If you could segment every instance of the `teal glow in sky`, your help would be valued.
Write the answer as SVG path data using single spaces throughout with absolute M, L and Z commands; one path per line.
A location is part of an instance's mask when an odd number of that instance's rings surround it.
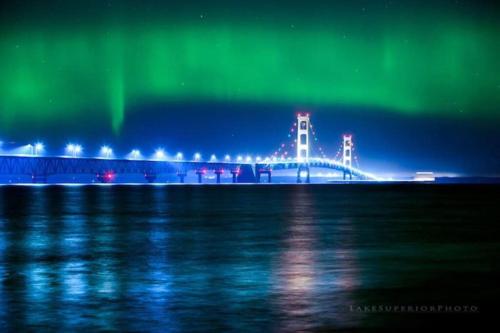
M 21 120 L 28 118 L 41 123 L 64 117 L 87 115 L 108 119 L 115 132 L 119 131 L 128 114 L 148 103 L 190 102 L 261 103 L 332 106 L 341 105 L 370 107 L 408 114 L 466 115 L 472 117 L 497 117 L 500 104 L 500 27 L 484 8 L 409 4 L 401 6 L 355 1 L 351 5 L 293 4 L 283 8 L 277 5 L 257 5 L 243 8 L 225 4 L 207 6 L 196 2 L 178 7 L 147 1 L 140 5 L 130 2 L 120 5 L 109 2 L 107 6 L 98 3 L 32 8 L 14 5 L 5 12 L 0 39 L 0 119 L 3 125 L 12 126 Z

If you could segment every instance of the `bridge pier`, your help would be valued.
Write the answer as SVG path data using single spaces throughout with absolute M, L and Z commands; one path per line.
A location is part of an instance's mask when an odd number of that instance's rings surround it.
M 268 178 L 267 182 L 270 183 L 271 183 L 271 170 L 269 169 L 261 169 L 256 171 L 256 182 L 259 183 L 260 183 L 261 179 L 261 175 L 263 174 L 267 174 L 267 178 Z
M 197 172 L 196 173 L 198 177 L 198 183 L 200 184 L 202 183 L 202 179 L 203 175 L 207 172 L 203 169 L 199 169 L 195 171 Z
M 218 169 L 213 172 L 216 174 L 216 183 L 219 184 L 221 183 L 221 174 L 225 173 L 224 172 L 222 169 Z
M 344 170 L 343 175 L 343 179 L 346 180 L 346 174 L 350 174 L 349 175 L 349 180 L 352 180 L 352 172 L 348 172 L 348 173 Z
M 176 173 L 178 174 L 177 175 L 179 178 L 179 183 L 184 183 L 185 178 L 187 175 L 187 173 L 185 172 L 180 171 Z
M 303 170 L 304 172 L 305 170 L 306 174 L 304 183 L 310 184 L 310 173 L 309 166 L 307 165 L 300 165 L 297 170 L 297 183 L 302 183 L 302 178 L 301 174 Z
M 237 183 L 237 177 L 239 173 L 239 169 L 234 169 L 236 170 L 231 170 L 232 178 L 232 183 Z

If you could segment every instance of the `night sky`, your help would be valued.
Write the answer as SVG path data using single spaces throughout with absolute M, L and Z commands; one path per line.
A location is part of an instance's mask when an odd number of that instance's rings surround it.
M 110 144 L 124 154 L 137 147 L 148 153 L 160 145 L 173 154 L 180 150 L 188 154 L 199 151 L 205 154 L 246 153 L 271 154 L 285 140 L 296 111 L 311 111 L 319 142 L 329 156 L 335 155 L 343 132 L 354 133 L 361 167 L 369 171 L 387 173 L 410 172 L 423 169 L 458 174 L 500 174 L 500 13 L 498 5 L 485 1 L 252 1 L 244 5 L 239 1 L 177 1 L 174 5 L 164 1 L 96 1 L 40 1 L 36 3 L 11 1 L 0 4 L 0 140 L 13 145 L 40 139 L 46 143 L 48 152 L 59 154 L 68 140 L 83 143 L 88 154 L 94 153 L 102 143 Z

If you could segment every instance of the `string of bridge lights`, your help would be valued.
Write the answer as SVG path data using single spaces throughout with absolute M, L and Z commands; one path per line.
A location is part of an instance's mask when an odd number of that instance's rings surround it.
M 133 149 L 122 158 L 129 160 L 146 160 L 161 161 L 171 159 L 179 161 L 202 161 L 217 162 L 221 161 L 228 162 L 259 162 L 263 159 L 259 156 L 254 157 L 249 155 L 236 155 L 232 157 L 228 154 L 224 155 L 223 159 L 219 159 L 215 154 L 211 154 L 208 159 L 204 159 L 201 153 L 197 152 L 193 154 L 191 158 L 186 158 L 182 152 L 178 152 L 174 155 L 168 155 L 164 148 L 161 147 L 154 150 L 153 154 L 148 157 L 144 156 L 142 152 L 138 149 Z M 102 145 L 95 156 L 85 155 L 85 151 L 82 145 L 74 143 L 68 143 L 64 148 L 64 153 L 58 157 L 69 158 L 90 158 L 113 159 L 117 157 L 114 151 L 109 145 Z M 10 149 L 7 149 L 2 141 L 0 144 L 0 155 L 35 157 L 41 157 L 48 156 L 46 153 L 46 146 L 41 142 L 32 143 Z
M 340 161 L 341 159 L 343 148 L 343 144 L 342 142 L 339 146 L 339 147 L 335 155 L 334 160 L 336 161 Z
M 274 151 L 273 155 L 273 159 L 281 158 L 282 160 L 291 159 L 289 149 L 294 149 L 297 142 L 297 140 L 295 136 L 295 132 L 297 128 L 297 122 L 294 122 L 288 131 L 287 136 L 290 140 L 280 143 L 279 147 Z M 323 148 L 319 143 L 319 141 L 312 123 L 310 123 L 310 130 L 312 135 L 313 141 L 317 143 L 313 147 L 317 149 L 319 154 L 322 158 L 327 158 Z
M 326 158 L 326 156 L 324 152 L 323 147 L 319 144 L 319 140 L 316 134 L 316 132 L 313 126 L 312 122 L 310 122 L 310 130 L 312 134 L 313 138 L 313 140 L 318 144 L 313 145 L 313 147 L 317 147 L 318 151 L 322 158 Z
M 294 148 L 297 142 L 297 140 L 295 136 L 295 132 L 297 128 L 297 122 L 294 122 L 288 131 L 287 136 L 290 140 L 285 141 L 280 143 L 279 147 L 273 152 L 272 159 L 275 160 L 279 159 L 282 160 L 291 160 L 292 158 L 290 155 L 289 149 Z M 314 126 L 311 121 L 309 125 L 313 140 L 316 144 L 313 145 L 313 150 L 315 147 L 318 151 L 317 152 L 322 158 L 326 159 L 327 157 L 323 148 L 319 141 Z M 333 159 L 335 161 L 339 163 L 343 162 L 342 161 L 343 149 L 343 143 L 341 143 Z M 351 143 L 351 150 L 356 167 L 359 168 L 359 160 L 355 150 L 354 143 Z
M 290 149 L 293 153 L 297 142 L 295 135 L 297 128 L 297 122 L 294 122 L 288 132 L 286 137 L 291 139 L 281 143 L 271 156 L 263 159 L 259 156 L 255 157 L 249 156 L 237 155 L 234 159 L 227 153 L 221 161 L 228 162 L 262 162 L 260 161 L 292 160 L 293 158 Z M 201 154 L 197 152 L 193 154 L 192 159 L 187 159 L 182 152 L 178 152 L 173 156 L 168 155 L 163 148 L 157 148 L 151 156 L 147 158 L 143 155 L 139 149 L 132 149 L 124 158 L 130 160 L 151 160 L 160 161 L 172 158 L 178 161 L 204 161 Z M 9 151 L 2 150 L 3 142 L 0 142 L 0 154 L 7 154 L 16 156 L 44 156 L 45 150 L 45 145 L 41 142 L 37 142 L 19 147 L 13 149 Z M 64 155 L 60 156 L 69 158 L 92 157 L 90 156 L 84 156 L 84 149 L 82 145 L 74 143 L 69 143 L 65 146 Z M 111 159 L 116 157 L 112 148 L 104 144 L 99 150 L 98 155 L 93 158 L 100 158 Z M 320 144 L 314 127 L 311 122 L 309 125 L 313 140 L 316 144 L 312 146 L 318 150 L 319 155 L 323 158 L 327 158 L 323 148 Z M 335 155 L 334 160 L 340 162 L 344 145 L 341 143 Z M 353 142 L 351 148 L 356 167 L 359 168 L 359 161 Z M 218 162 L 219 160 L 215 154 L 211 154 L 208 161 L 213 162 Z
M 283 160 L 287 159 L 291 159 L 291 155 L 290 157 L 288 149 L 294 148 L 296 143 L 296 138 L 292 139 L 293 135 L 296 130 L 297 124 L 295 121 L 292 126 L 289 130 L 287 134 L 287 138 L 291 139 L 281 143 L 280 143 L 279 147 L 274 152 L 272 159 L 275 160 L 279 158 L 279 159 Z
M 356 151 L 355 146 L 353 141 L 351 144 L 352 157 L 353 156 L 356 166 L 356 168 L 360 169 L 359 168 L 359 166 L 358 155 L 356 153 Z

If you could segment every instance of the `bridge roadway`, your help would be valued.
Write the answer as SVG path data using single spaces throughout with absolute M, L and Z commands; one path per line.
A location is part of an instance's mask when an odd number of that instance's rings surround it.
M 308 183 L 310 182 L 310 168 L 322 168 L 340 171 L 343 175 L 343 178 L 349 177 L 350 180 L 354 177 L 361 180 L 379 180 L 376 176 L 362 171 L 362 170 L 355 168 L 346 166 L 339 162 L 330 159 L 318 158 L 309 158 L 307 162 L 296 161 L 296 159 L 283 161 L 273 161 L 257 163 L 255 167 L 257 181 L 258 183 L 262 174 L 267 174 L 270 180 L 270 173 L 276 170 L 297 169 L 297 182 L 299 183 L 303 182 Z
M 297 182 L 309 183 L 310 179 L 309 168 L 316 167 L 332 169 L 343 172 L 345 178 L 348 174 L 351 180 L 353 176 L 362 179 L 376 179 L 376 178 L 357 169 L 344 166 L 340 163 L 324 159 L 310 159 L 308 163 L 302 163 L 294 160 L 286 161 L 261 162 L 254 164 L 248 163 L 170 160 L 166 161 L 148 160 L 112 159 L 77 157 L 79 158 L 63 157 L 19 156 L 0 156 L 0 175 L 29 175 L 34 183 L 47 183 L 49 176 L 71 174 L 93 174 L 99 182 L 112 182 L 116 174 L 142 174 L 148 182 L 154 182 L 159 174 L 177 174 L 182 184 L 188 172 L 195 172 L 198 178 L 198 183 L 202 182 L 203 175 L 212 171 L 215 175 L 219 184 L 221 176 L 224 172 L 231 172 L 233 183 L 251 183 L 260 182 L 262 174 L 267 176 L 270 183 L 272 170 L 297 169 Z

